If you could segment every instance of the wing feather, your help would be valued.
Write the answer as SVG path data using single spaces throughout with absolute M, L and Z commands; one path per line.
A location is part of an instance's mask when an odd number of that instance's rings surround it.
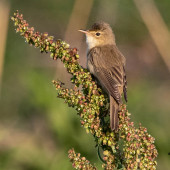
M 107 47 L 96 47 L 90 50 L 88 54 L 88 63 L 90 63 L 93 67 L 94 72 L 94 76 L 99 80 L 102 85 L 116 101 L 119 104 L 123 103 L 122 102 L 121 94 L 123 91 L 124 93 L 124 97 L 126 93 L 126 86 L 124 85 L 126 81 L 124 66 L 125 63 L 124 62 L 125 60 L 119 52 L 117 48 L 114 49 L 114 46 L 110 46 L 109 49 L 107 45 Z M 122 87 L 122 92 L 120 90 Z

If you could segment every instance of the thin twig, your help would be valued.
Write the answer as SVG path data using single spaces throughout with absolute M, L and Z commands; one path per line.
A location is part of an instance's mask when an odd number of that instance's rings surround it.
M 2 78 L 3 72 L 3 68 L 4 58 L 5 52 L 6 40 L 8 27 L 9 15 L 10 7 L 9 3 L 5 1 L 1 1 L 0 4 L 0 31 L 1 35 L 0 42 L 0 89 L 1 91 Z
M 169 49 L 170 43 L 170 34 L 168 29 L 159 11 L 156 6 L 155 2 L 152 0 L 134 0 L 134 2 L 145 24 L 148 29 L 151 36 L 153 40 L 167 67 L 170 72 L 170 53 Z

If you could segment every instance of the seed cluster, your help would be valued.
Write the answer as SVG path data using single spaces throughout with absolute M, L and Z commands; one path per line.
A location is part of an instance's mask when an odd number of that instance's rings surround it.
M 81 119 L 81 125 L 85 128 L 87 133 L 91 133 L 93 135 L 96 142 L 96 146 L 103 148 L 103 162 L 104 160 L 103 169 L 115 169 L 113 168 L 121 169 L 156 169 L 156 163 L 155 159 L 157 156 L 157 151 L 154 144 L 154 138 L 150 135 L 148 133 L 146 129 L 140 125 L 139 128 L 135 128 L 133 122 L 130 121 L 130 115 L 126 109 L 126 105 L 122 105 L 121 111 L 119 113 L 119 133 L 111 132 L 110 125 L 108 119 L 109 106 L 109 102 L 108 98 L 97 85 L 88 71 L 81 66 L 80 66 L 78 61 L 79 57 L 78 52 L 76 48 L 69 48 L 69 46 L 66 42 L 59 40 L 54 40 L 54 36 L 49 36 L 48 33 L 43 33 L 35 32 L 34 28 L 30 28 L 27 22 L 23 19 L 23 15 L 16 11 L 11 19 L 13 20 L 16 27 L 16 32 L 20 32 L 20 35 L 24 37 L 27 43 L 35 47 L 40 49 L 40 52 L 50 52 L 50 56 L 55 60 L 60 59 L 63 63 L 68 72 L 68 73 L 72 74 L 71 82 L 75 85 L 73 89 L 69 89 L 64 87 L 62 82 L 53 80 L 53 83 L 56 89 L 59 98 L 63 98 L 69 107 L 74 107 Z M 74 168 L 79 169 L 96 169 L 84 157 L 80 158 L 80 154 L 76 154 L 73 149 L 69 151 L 69 157 L 72 163 Z M 79 90 L 79 85 L 82 90 Z
M 76 169 L 92 170 L 97 170 L 97 168 L 91 165 L 89 161 L 84 157 L 80 157 L 80 153 L 75 153 L 74 149 L 70 149 L 68 153 L 68 156 L 71 162 L 72 162 L 72 166 Z

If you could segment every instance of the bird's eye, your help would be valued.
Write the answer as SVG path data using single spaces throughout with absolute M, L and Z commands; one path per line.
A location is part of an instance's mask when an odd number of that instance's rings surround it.
M 100 33 L 98 32 L 97 31 L 96 36 L 100 36 Z

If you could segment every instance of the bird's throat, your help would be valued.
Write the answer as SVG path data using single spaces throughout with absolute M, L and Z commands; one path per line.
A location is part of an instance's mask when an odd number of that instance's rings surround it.
M 91 36 L 87 36 L 86 34 L 86 42 L 88 46 L 88 51 L 93 48 L 97 46 L 98 46 L 98 41 L 94 38 Z

